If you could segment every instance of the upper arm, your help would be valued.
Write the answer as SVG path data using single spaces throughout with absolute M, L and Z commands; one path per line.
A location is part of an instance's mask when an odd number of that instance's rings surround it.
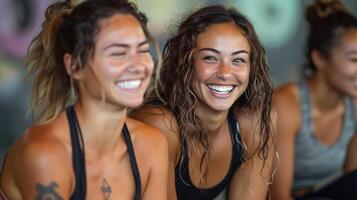
M 355 133 L 349 145 L 349 146 L 346 159 L 345 168 L 345 172 L 347 172 L 347 173 L 352 171 L 357 170 L 357 133 Z
M 149 134 L 152 139 L 150 139 L 151 144 L 150 145 L 151 147 L 149 153 L 150 151 L 150 160 L 151 166 L 149 178 L 146 189 L 144 192 L 143 199 L 167 199 L 167 194 L 168 172 L 169 161 L 168 152 L 168 145 L 166 139 L 163 134 L 158 131 L 154 131 Z
M 356 129 L 353 137 L 350 143 L 348 148 L 346 160 L 344 168 L 345 172 L 347 172 L 347 173 L 357 169 L 357 131 Z M 355 99 L 354 102 L 355 116 L 355 120 L 356 120 L 355 124 L 357 124 L 357 99 Z
M 26 141 L 22 140 L 15 145 L 12 152 L 8 155 L 6 167 L 3 169 L 9 172 L 9 177 L 4 179 L 1 184 L 2 185 L 4 194 L 10 199 L 14 198 L 14 197 L 22 199 L 42 199 L 45 197 L 52 199 L 67 199 L 70 197 L 71 189 L 71 172 L 69 163 L 70 159 L 63 145 L 56 142 L 40 142 Z M 16 193 L 14 193 L 15 188 L 10 189 L 6 187 L 8 181 L 15 183 Z
M 279 157 L 274 160 L 274 166 L 277 170 L 273 181 L 272 188 L 272 193 L 273 199 L 287 199 L 291 198 L 291 194 L 293 178 L 294 164 L 294 150 L 295 138 L 298 131 L 300 127 L 300 109 L 297 91 L 296 87 L 289 85 L 288 86 L 278 89 L 274 95 L 273 99 L 273 103 L 275 108 L 277 112 L 277 131 L 276 144 L 277 150 Z
M 178 130 L 177 125 L 177 123 L 174 117 L 169 111 L 164 108 L 143 108 L 131 115 L 131 117 L 135 119 L 143 122 L 153 126 L 159 129 L 166 137 L 169 147 L 169 152 L 170 160 L 173 160 L 173 162 L 177 161 L 178 155 L 179 144 L 180 144 L 177 131 Z
M 240 168 L 236 171 L 234 176 L 229 187 L 229 199 L 245 199 L 264 200 L 265 198 L 268 186 L 271 180 L 272 168 L 272 161 L 276 151 L 273 143 L 275 135 L 276 119 L 276 115 L 275 111 L 272 111 L 271 116 L 272 127 L 268 143 L 267 156 L 265 160 L 260 157 L 257 150 L 260 146 L 260 139 L 258 134 L 252 134 L 251 130 L 258 130 L 250 126 L 257 126 L 257 123 L 252 123 L 248 122 L 247 125 L 243 125 L 246 123 L 239 121 L 241 129 L 241 134 L 246 134 L 241 138 L 247 147 L 246 151 L 247 159 L 241 164 Z M 248 120 L 251 121 L 257 121 L 255 120 Z
M 140 121 L 144 122 L 153 126 L 159 129 L 163 133 L 166 138 L 168 145 L 169 162 L 168 165 L 168 180 L 167 187 L 168 199 L 172 200 L 176 199 L 175 178 L 175 166 L 179 159 L 179 154 L 180 144 L 178 135 L 177 130 L 177 123 L 174 117 L 170 112 L 163 108 L 143 108 L 130 117 L 132 117 Z

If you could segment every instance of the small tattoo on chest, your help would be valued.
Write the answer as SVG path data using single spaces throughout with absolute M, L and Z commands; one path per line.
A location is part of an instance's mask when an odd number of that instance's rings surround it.
M 103 192 L 104 198 L 105 200 L 109 200 L 110 195 L 112 191 L 111 187 L 105 178 L 103 178 L 103 182 L 101 188 L 102 194 Z

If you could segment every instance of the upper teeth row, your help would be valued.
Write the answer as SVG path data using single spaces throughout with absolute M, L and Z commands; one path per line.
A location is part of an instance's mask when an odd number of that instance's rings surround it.
M 117 82 L 117 84 L 115 84 L 121 88 L 126 89 L 133 89 L 139 87 L 141 83 L 141 80 L 127 80 L 123 81 Z
M 232 90 L 233 88 L 233 86 L 229 86 L 213 85 L 208 85 L 209 88 L 216 91 L 221 92 L 228 92 Z

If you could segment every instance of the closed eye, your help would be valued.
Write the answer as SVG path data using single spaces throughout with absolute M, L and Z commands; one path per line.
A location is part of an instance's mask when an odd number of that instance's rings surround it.
M 109 55 L 111 56 L 123 56 L 127 53 L 125 52 L 114 52 Z
M 138 50 L 138 53 L 143 53 L 143 54 L 151 52 L 150 51 L 150 49 L 145 49 L 141 50 Z

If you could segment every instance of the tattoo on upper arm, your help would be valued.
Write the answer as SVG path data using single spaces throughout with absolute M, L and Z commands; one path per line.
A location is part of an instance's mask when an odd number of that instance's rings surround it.
M 101 187 L 101 190 L 104 196 L 104 198 L 105 200 L 109 200 L 110 195 L 112 191 L 111 188 L 111 187 L 105 178 L 103 178 L 103 183 Z
M 52 181 L 49 185 L 45 185 L 37 183 L 36 186 L 37 191 L 37 195 L 35 200 L 63 200 L 63 199 L 56 191 L 56 187 L 57 189 L 58 185 L 56 182 Z

